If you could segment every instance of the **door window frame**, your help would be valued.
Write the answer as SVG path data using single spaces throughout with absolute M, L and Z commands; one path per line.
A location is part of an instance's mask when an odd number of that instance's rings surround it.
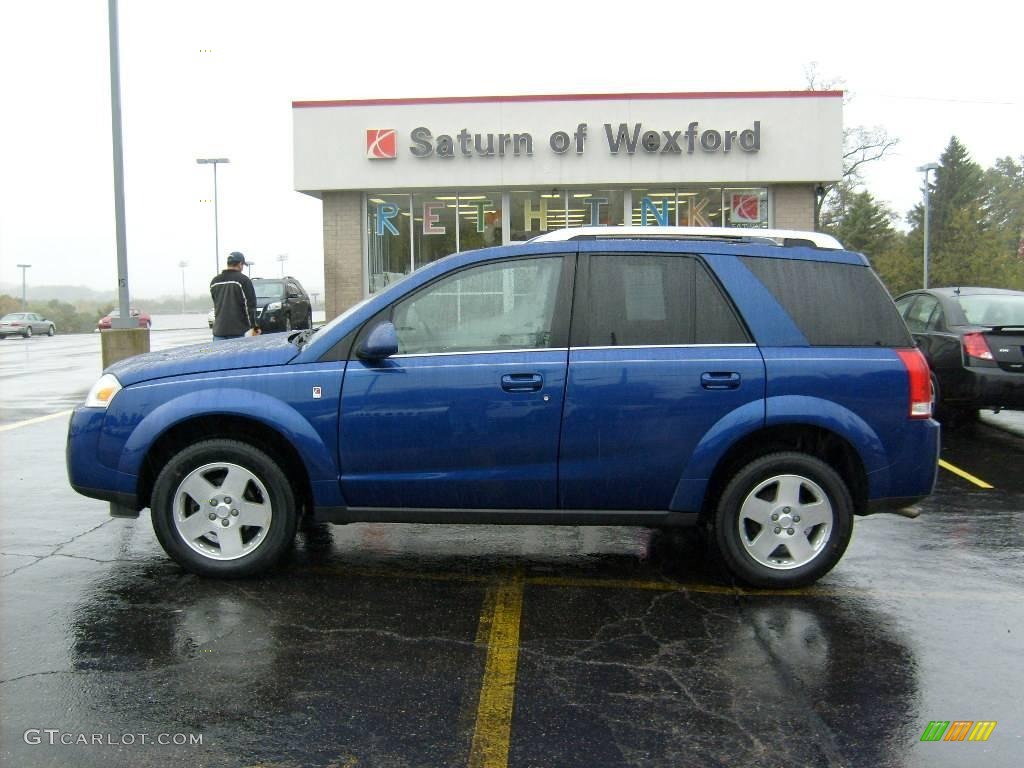
M 444 352 L 399 353 L 388 358 L 392 360 L 414 357 L 512 353 L 520 353 L 528 351 L 568 351 L 572 300 L 576 275 L 578 254 L 574 252 L 553 253 L 494 259 L 472 263 L 438 276 L 429 282 L 397 298 L 366 321 L 358 330 L 350 347 L 348 356 L 349 360 L 358 360 L 356 352 L 363 341 L 380 322 L 393 321 L 393 314 L 396 306 L 434 288 L 439 283 L 471 270 L 496 264 L 517 264 L 538 259 L 558 259 L 562 261 L 552 314 L 551 340 L 548 347 L 535 347 L 467 350 Z

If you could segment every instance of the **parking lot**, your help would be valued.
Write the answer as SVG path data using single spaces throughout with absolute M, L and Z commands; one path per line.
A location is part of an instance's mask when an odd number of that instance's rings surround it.
M 264 578 L 227 582 L 189 576 L 162 553 L 148 519 L 111 519 L 106 504 L 76 495 L 67 484 L 63 453 L 68 414 L 99 374 L 99 337 L 94 334 L 0 342 L 0 721 L 3 761 L 9 765 L 406 766 L 1017 766 L 1024 748 L 1023 645 L 1024 639 L 1024 414 L 1000 414 L 944 435 L 938 488 L 915 521 L 887 514 L 857 519 L 852 545 L 837 569 L 813 587 L 785 592 L 751 590 L 734 585 L 693 535 L 635 528 L 364 524 L 303 530 L 287 563 Z M 995 721 L 988 741 L 921 741 L 931 721 Z M 209 339 L 207 329 L 152 332 L 153 350 Z

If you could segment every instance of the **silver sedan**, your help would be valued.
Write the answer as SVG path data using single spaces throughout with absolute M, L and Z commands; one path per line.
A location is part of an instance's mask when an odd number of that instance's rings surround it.
M 55 335 L 55 324 L 36 313 L 22 312 L 8 314 L 0 318 L 0 339 L 12 335 L 19 335 L 27 339 L 35 334 L 44 334 L 50 336 Z

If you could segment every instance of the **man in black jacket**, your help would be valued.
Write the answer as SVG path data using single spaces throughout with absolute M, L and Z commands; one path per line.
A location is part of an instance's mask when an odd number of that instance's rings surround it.
M 232 252 L 227 259 L 227 268 L 211 280 L 210 289 L 214 304 L 215 317 L 213 327 L 213 338 L 218 340 L 242 337 L 251 329 L 255 335 L 260 333 L 256 320 L 256 300 L 254 288 L 250 280 L 241 270 L 246 263 L 244 255 L 239 252 Z

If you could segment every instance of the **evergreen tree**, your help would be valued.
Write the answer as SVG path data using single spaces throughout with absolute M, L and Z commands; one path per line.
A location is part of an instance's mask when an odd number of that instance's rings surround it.
M 839 194 L 830 204 L 823 218 L 823 225 L 826 231 L 838 238 L 847 249 L 859 251 L 869 255 L 877 254 L 891 248 L 896 233 L 892 225 L 895 216 L 890 209 L 876 201 L 868 191 L 851 191 Z
M 1006 258 L 1000 254 L 997 240 L 990 228 L 986 207 L 987 191 L 982 168 L 971 159 L 965 148 L 954 135 L 940 159 L 940 164 L 930 185 L 930 269 L 929 284 L 933 286 L 983 285 L 1001 286 L 1006 280 Z M 907 239 L 911 252 L 921 253 L 923 249 L 923 206 L 918 204 L 907 217 L 913 228 Z
M 986 170 L 984 179 L 987 188 L 985 205 L 989 220 L 989 224 L 998 240 L 998 249 L 1006 264 L 1005 287 L 1024 290 L 1024 155 L 1016 163 L 1010 156 L 997 160 L 993 168 Z

